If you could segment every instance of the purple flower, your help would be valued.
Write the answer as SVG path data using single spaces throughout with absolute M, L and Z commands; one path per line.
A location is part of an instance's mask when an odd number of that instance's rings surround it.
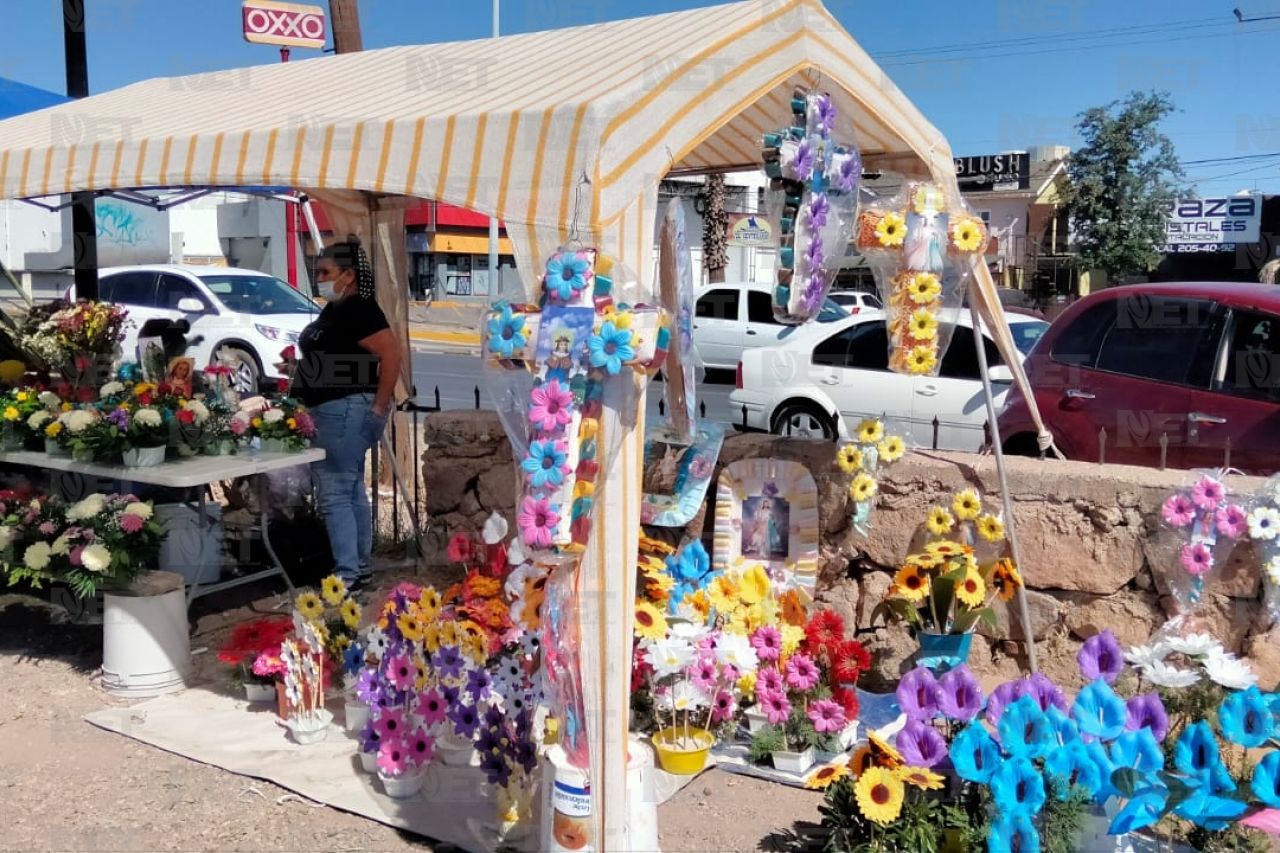
M 909 720 L 931 720 L 938 713 L 939 686 L 931 671 L 923 667 L 917 667 L 907 674 L 899 683 L 896 693 L 899 705 Z
M 358 675 L 356 691 L 358 699 L 363 703 L 371 706 L 375 704 L 380 691 L 377 670 L 366 668 Z
M 1088 682 L 1102 677 L 1108 684 L 1113 683 L 1124 668 L 1123 652 L 1114 634 L 1108 629 L 1087 639 L 1076 657 L 1082 675 Z
M 505 787 L 511 775 L 511 770 L 503 757 L 489 753 L 482 756 L 479 768 L 485 773 L 487 784 Z
M 461 737 L 473 739 L 480 724 L 480 719 L 476 707 L 469 705 L 457 705 L 448 712 L 448 717 L 453 724 L 455 732 Z
M 1163 741 L 1168 733 L 1169 723 L 1166 711 L 1158 694 L 1153 692 L 1135 696 L 1127 700 L 1125 731 L 1137 731 L 1145 727 L 1149 728 L 1157 741 Z
M 937 703 L 940 710 L 949 719 L 965 722 L 972 720 L 981 710 L 984 697 L 979 683 L 967 666 L 962 664 L 944 675 L 938 682 Z
M 861 158 L 855 148 L 838 157 L 839 163 L 834 183 L 841 192 L 850 193 L 856 189 L 861 178 L 862 169 Z
M 771 481 L 765 483 L 762 489 L 762 495 L 765 497 L 773 498 L 778 496 L 779 490 L 775 482 Z
M 106 420 L 122 430 L 128 429 L 129 416 L 127 411 L 123 409 L 115 409 L 106 416 Z
M 906 763 L 915 766 L 933 767 L 947 757 L 948 749 L 945 739 L 932 726 L 910 718 L 896 737 L 896 745 Z
M 796 180 L 807 183 L 811 178 L 815 163 L 813 152 L 807 138 L 800 141 L 797 147 L 792 167 Z
M 486 728 L 480 730 L 475 741 L 475 747 L 481 755 L 493 755 L 500 754 L 503 750 L 503 738 L 502 733 L 494 729 Z
M 483 723 L 486 728 L 491 729 L 497 729 L 502 727 L 505 722 L 505 717 L 501 710 L 497 705 L 488 707 L 483 716 Z
M 371 719 L 360 732 L 360 750 L 364 753 L 374 753 L 378 752 L 380 744 L 380 737 L 373 724 Z
M 443 647 L 433 658 L 433 666 L 438 670 L 441 677 L 448 678 L 455 678 L 459 676 L 463 665 L 463 660 L 459 651 L 456 647 Z
M 1061 689 L 1045 673 L 1037 672 L 1026 678 L 1022 683 L 1018 696 L 1029 695 L 1035 699 L 1042 711 L 1046 711 L 1051 707 L 1055 707 L 1065 713 L 1070 709 Z
M 526 773 L 531 773 L 537 765 L 538 759 L 537 750 L 535 744 L 528 740 L 521 740 L 514 743 L 513 756 L 514 761 L 520 765 Z
M 1006 706 L 1020 697 L 1024 688 L 1023 683 L 1020 679 L 1004 683 L 995 689 L 988 699 L 986 713 L 987 722 L 993 726 L 997 726 Z
M 805 256 L 808 270 L 811 274 L 821 269 L 823 263 L 825 258 L 822 242 L 819 235 L 815 233 L 811 237 L 805 251 Z
M 468 672 L 467 683 L 467 690 L 476 701 L 481 701 L 492 695 L 492 677 L 487 669 L 475 669 Z
M 809 204 L 805 211 L 805 216 L 807 224 L 812 231 L 817 231 L 825 226 L 830 212 L 830 204 L 825 194 L 818 193 L 813 195 Z
M 815 127 L 821 135 L 828 135 L 833 130 L 836 117 L 836 109 L 829 94 L 823 93 L 815 97 L 814 121 Z

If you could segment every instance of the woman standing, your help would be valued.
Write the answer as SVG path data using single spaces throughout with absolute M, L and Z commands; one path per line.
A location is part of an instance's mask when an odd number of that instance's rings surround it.
M 316 319 L 303 330 L 298 340 L 299 358 L 292 366 L 291 394 L 308 407 L 316 424 L 315 444 L 326 451 L 326 458 L 311 467 L 335 563 L 335 573 L 354 589 L 369 578 L 372 537 L 370 504 L 364 480 L 365 455 L 380 439 L 393 404 L 394 389 L 401 365 L 401 353 L 384 313 L 375 301 L 372 269 L 358 238 L 351 236 L 325 249 L 316 263 L 315 276 L 326 305 Z

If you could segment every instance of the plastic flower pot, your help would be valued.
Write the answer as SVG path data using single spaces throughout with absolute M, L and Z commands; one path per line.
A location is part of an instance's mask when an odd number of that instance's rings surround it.
M 936 673 L 944 673 L 968 661 L 973 637 L 972 633 L 954 634 L 942 634 L 930 632 L 918 632 L 917 637 L 920 646 L 918 654 L 918 664 Z
M 855 720 L 849 723 L 839 734 L 837 739 L 840 751 L 846 751 L 852 747 L 858 740 L 859 726 L 859 721 Z
M 251 681 L 247 681 L 243 684 L 246 698 L 249 703 L 269 703 L 276 700 L 276 692 L 274 682 L 268 683 L 263 683 Z
M 72 459 L 76 462 L 85 463 L 92 463 L 94 460 L 94 451 L 90 448 L 85 448 L 81 449 L 76 449 L 71 452 Z
M 815 764 L 815 750 L 811 746 L 802 752 L 780 751 L 771 752 L 771 760 L 776 770 L 797 774 L 802 774 Z
M 126 588 L 108 590 L 104 592 L 102 685 L 106 691 L 118 695 L 134 697 L 154 696 L 182 689 L 191 670 L 190 646 L 184 583 L 181 576 L 173 572 L 154 571 L 141 574 Z
M 333 714 L 326 709 L 320 709 L 298 717 L 293 717 L 284 721 L 284 725 L 289 731 L 295 742 L 301 745 L 310 745 L 324 741 L 327 737 L 329 726 L 333 720 Z
M 25 449 L 25 440 L 24 436 L 16 432 L 5 431 L 0 437 L 0 450 L 5 452 L 20 451 Z
M 288 445 L 283 439 L 267 439 L 265 438 L 261 440 L 261 453 L 286 453 L 290 452 Z
M 64 457 L 71 455 L 68 451 L 56 442 L 56 440 L 47 437 L 44 442 L 44 447 L 46 455 Z
M 479 754 L 476 750 L 472 741 L 457 736 L 452 733 L 445 733 L 438 738 L 435 745 L 435 754 L 444 765 L 451 766 L 479 766 Z
M 122 456 L 124 466 L 132 468 L 152 467 L 165 462 L 166 450 L 164 445 L 157 447 L 147 447 L 131 448 L 123 451 Z
M 660 767 L 665 771 L 674 775 L 695 775 L 705 768 L 709 750 L 715 740 L 711 733 L 700 727 L 681 727 L 661 729 L 652 736 L 652 740 Z
M 361 752 L 360 757 L 362 769 L 367 773 L 374 774 L 378 773 L 377 762 L 377 752 Z
M 358 735 L 368 721 L 370 710 L 369 706 L 349 696 L 344 704 L 344 727 L 347 732 Z
M 769 725 L 768 719 L 766 714 L 758 710 L 752 708 L 746 710 L 743 715 L 749 732 L 753 735 L 757 734 Z
M 379 770 L 377 775 L 387 796 L 397 799 L 405 799 L 415 796 L 421 791 L 425 778 L 424 768 L 415 768 L 397 776 L 390 776 Z

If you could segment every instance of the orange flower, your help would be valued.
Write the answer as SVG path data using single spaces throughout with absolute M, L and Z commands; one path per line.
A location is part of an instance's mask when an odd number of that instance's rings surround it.
M 803 626 L 806 622 L 806 610 L 798 591 L 794 589 L 789 589 L 781 596 L 779 603 L 781 610 L 782 619 L 785 623 L 797 626 Z

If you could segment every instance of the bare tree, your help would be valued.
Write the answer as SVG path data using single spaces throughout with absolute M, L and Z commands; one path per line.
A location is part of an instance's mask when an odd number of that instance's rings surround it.
M 727 237 L 728 219 L 725 206 L 726 194 L 725 180 L 723 174 L 716 173 L 708 176 L 704 196 L 706 200 L 706 212 L 704 216 L 703 243 L 703 264 L 708 274 L 708 280 L 713 283 L 725 282 L 725 269 L 728 263 L 726 243 Z

